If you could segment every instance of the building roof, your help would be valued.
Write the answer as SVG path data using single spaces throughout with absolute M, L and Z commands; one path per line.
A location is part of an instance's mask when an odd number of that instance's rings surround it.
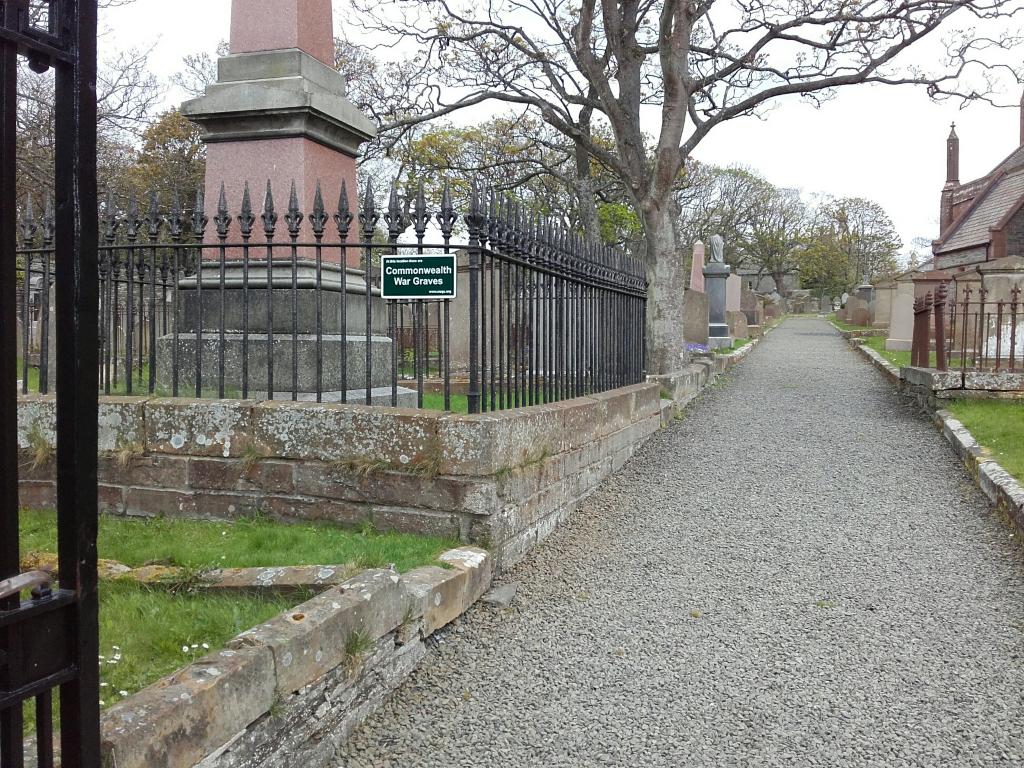
M 997 168 L 984 188 L 964 214 L 952 224 L 948 232 L 944 233 L 936 253 L 941 254 L 986 244 L 991 240 L 991 228 L 997 225 L 1007 212 L 1024 197 L 1024 146 L 1021 146 Z

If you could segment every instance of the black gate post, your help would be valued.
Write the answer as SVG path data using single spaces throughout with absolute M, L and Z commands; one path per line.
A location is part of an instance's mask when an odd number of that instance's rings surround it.
M 97 505 L 98 327 L 98 236 L 96 158 L 96 70 L 97 0 L 64 0 L 61 20 L 69 59 L 56 67 L 55 102 L 56 171 L 55 176 L 56 216 L 55 226 L 57 334 L 57 476 L 59 573 L 61 589 L 75 592 L 74 621 L 78 676 L 60 689 L 62 763 L 89 768 L 98 768 L 100 757 L 99 706 L 97 556 L 96 546 L 98 515 Z
M 61 764 L 67 768 L 100 768 L 97 561 L 97 425 L 99 310 L 96 174 L 96 0 L 63 0 L 49 3 L 37 17 L 26 0 L 3 2 L 0 23 L 0 463 L 0 768 L 22 768 L 25 760 L 22 707 L 34 698 L 37 716 L 37 765 L 52 767 L 52 690 L 60 686 Z M 59 590 L 51 590 L 47 573 L 19 574 L 19 508 L 16 381 L 15 370 L 16 128 L 18 55 L 27 56 L 30 68 L 38 72 L 55 68 L 55 166 L 56 414 L 56 458 Z M 21 592 L 35 586 L 32 601 L 22 602 Z

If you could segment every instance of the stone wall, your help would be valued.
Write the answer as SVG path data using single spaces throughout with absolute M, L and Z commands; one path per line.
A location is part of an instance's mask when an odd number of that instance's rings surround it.
M 333 404 L 114 397 L 101 398 L 99 492 L 101 510 L 112 514 L 230 519 L 260 514 L 284 521 L 322 521 L 452 537 L 493 549 L 503 564 L 514 562 L 565 518 L 603 479 L 626 463 L 638 446 L 661 426 L 660 385 L 650 382 L 555 404 L 469 416 L 426 411 Z M 19 501 L 28 508 L 54 504 L 53 462 L 45 459 L 54 445 L 55 403 L 53 396 L 30 396 L 19 399 L 19 446 L 24 451 Z
M 336 765 L 335 752 L 355 728 L 384 701 L 426 654 L 425 640 L 464 613 L 490 586 L 494 563 L 485 551 L 467 546 L 441 555 L 444 566 L 428 566 L 400 575 L 391 570 L 369 570 L 234 638 L 225 649 L 211 654 L 111 707 L 101 718 L 103 765 L 119 768 L 174 768 L 197 765 L 203 768 L 280 768 L 295 766 L 322 768 Z
M 900 393 L 915 401 L 922 407 L 931 411 L 942 407 L 943 402 L 953 399 L 971 398 L 990 399 L 1024 399 L 1024 373 L 1016 373 L 985 371 L 972 371 L 962 372 L 958 370 L 941 371 L 912 367 L 901 367 L 900 372 Z

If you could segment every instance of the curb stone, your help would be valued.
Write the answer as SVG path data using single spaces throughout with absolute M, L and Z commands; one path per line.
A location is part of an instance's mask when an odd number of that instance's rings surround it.
M 1016 528 L 1024 530 L 1024 487 L 996 461 L 992 459 L 986 450 L 980 445 L 967 428 L 948 411 L 941 409 L 932 414 L 932 421 L 964 464 L 975 483 L 998 510 L 1004 512 Z

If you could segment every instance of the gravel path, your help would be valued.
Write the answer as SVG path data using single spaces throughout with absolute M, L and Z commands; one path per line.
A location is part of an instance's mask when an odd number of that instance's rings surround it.
M 384 708 L 351 738 L 342 766 L 514 768 L 576 766 L 943 766 L 1024 766 L 1024 569 L 1021 551 L 931 425 L 899 404 L 890 386 L 821 320 L 791 319 L 769 336 L 732 377 L 692 405 L 684 420 L 658 434 L 557 533 L 502 580 L 521 584 L 510 610 L 477 607 L 454 628 Z

